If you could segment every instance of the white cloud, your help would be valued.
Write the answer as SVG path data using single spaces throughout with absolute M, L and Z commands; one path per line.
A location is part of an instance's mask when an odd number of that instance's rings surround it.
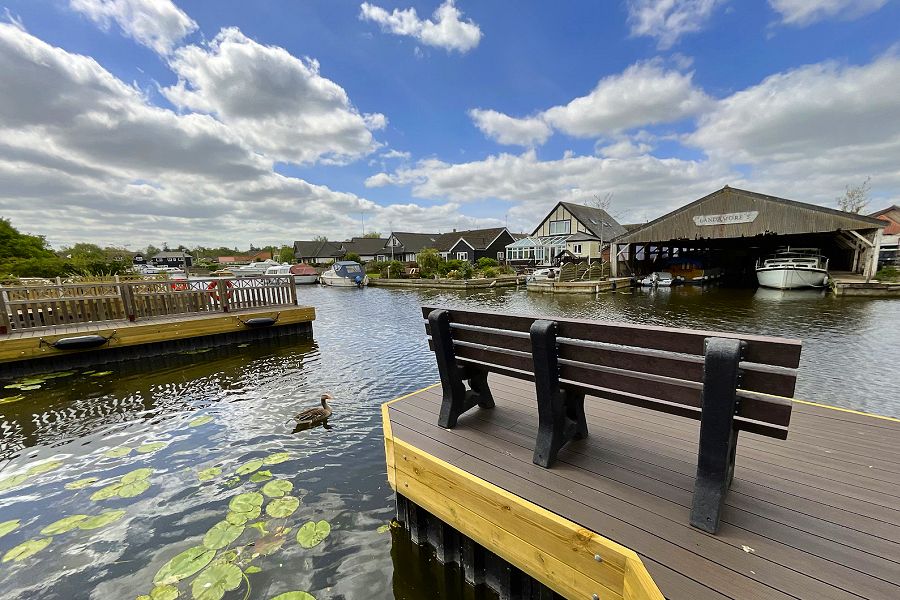
M 395 150 L 397 149 L 391 149 L 387 151 L 380 154 L 381 157 L 385 159 L 396 159 L 407 160 L 412 157 L 410 152 Z
M 801 27 L 830 18 L 851 19 L 857 18 L 878 10 L 886 4 L 888 0 L 768 0 L 771 7 L 781 15 L 782 23 Z
M 698 32 L 705 27 L 715 8 L 722 3 L 722 0 L 628 0 L 627 4 L 632 36 L 647 36 L 657 38 L 659 49 L 667 49 L 674 45 L 683 34 Z
M 596 151 L 602 156 L 608 158 L 626 158 L 646 154 L 653 150 L 653 146 L 649 143 L 635 139 L 623 138 L 608 144 L 598 144 Z
M 477 109 L 471 109 L 469 114 L 476 126 L 487 136 L 502 144 L 512 145 L 531 146 L 543 144 L 552 133 L 551 127 L 539 117 L 515 118 L 493 110 Z
M 470 19 L 461 20 L 462 12 L 454 6 L 454 0 L 447 0 L 435 10 L 432 19 L 419 19 L 415 8 L 403 9 L 395 9 L 389 13 L 384 8 L 364 2 L 361 6 L 360 19 L 376 22 L 381 26 L 382 30 L 396 35 L 412 37 L 427 45 L 465 53 L 477 47 L 483 35 L 479 26 Z
M 139 43 L 163 55 L 167 54 L 185 37 L 198 29 L 197 23 L 179 8 L 170 0 L 70 0 L 70 5 L 73 10 L 83 13 L 103 28 L 108 28 L 112 22 L 116 22 L 124 33 Z
M 163 242 L 214 245 L 278 244 L 323 233 L 339 240 L 357 229 L 359 211 L 367 211 L 370 226 L 386 230 L 391 222 L 409 227 L 436 227 L 458 212 L 456 205 L 382 207 L 356 195 L 274 173 L 272 159 L 260 154 L 228 125 L 204 114 L 180 114 L 151 105 L 139 90 L 120 81 L 91 58 L 55 48 L 10 24 L 0 24 L 0 213 L 23 230 L 43 234 L 57 246 L 86 240 L 102 244 L 158 245 Z
M 362 114 L 352 105 L 346 92 L 340 85 L 320 75 L 317 60 L 297 58 L 282 48 L 262 45 L 248 38 L 236 28 L 223 29 L 207 46 L 189 45 L 177 50 L 169 63 L 179 78 L 178 84 L 162 89 L 163 94 L 178 107 L 213 115 L 228 126 L 255 149 L 274 159 L 287 162 L 308 163 L 323 159 L 333 162 L 344 162 L 368 154 L 378 146 L 370 132 L 385 127 L 388 119 L 382 114 Z

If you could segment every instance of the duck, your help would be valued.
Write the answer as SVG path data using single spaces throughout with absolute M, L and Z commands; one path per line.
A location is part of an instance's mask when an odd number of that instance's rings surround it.
M 333 400 L 333 397 L 327 393 L 321 395 L 321 407 L 314 407 L 306 409 L 298 413 L 294 417 L 298 429 L 304 429 L 316 426 L 321 424 L 325 425 L 328 419 L 333 413 L 332 408 L 328 405 L 328 400 Z

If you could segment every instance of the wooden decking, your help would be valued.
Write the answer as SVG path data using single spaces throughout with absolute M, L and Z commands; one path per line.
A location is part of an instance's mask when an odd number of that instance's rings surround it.
M 533 384 L 492 374 L 489 380 L 497 406 L 493 410 L 471 409 L 452 431 L 436 426 L 441 397 L 440 387 L 431 387 L 388 404 L 386 419 L 391 438 L 488 483 L 635 551 L 664 595 L 670 599 L 900 599 L 900 421 L 796 402 L 786 442 L 741 432 L 734 478 L 718 535 L 709 535 L 688 525 L 695 472 L 699 426 L 698 422 L 590 397 L 585 402 L 590 438 L 568 444 L 559 454 L 559 463 L 547 470 L 532 464 L 537 418 Z M 579 573 L 589 575 L 593 564 L 579 555 L 593 551 L 573 544 L 564 561 Z M 389 477 L 400 495 L 405 492 L 398 476 L 417 477 L 394 469 L 388 456 Z M 547 575 L 525 565 L 515 565 L 553 588 Z

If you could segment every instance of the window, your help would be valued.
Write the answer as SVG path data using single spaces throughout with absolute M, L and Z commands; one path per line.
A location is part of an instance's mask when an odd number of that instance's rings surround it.
M 457 252 L 456 255 L 457 260 L 461 260 L 468 261 L 468 252 Z
M 449 258 L 449 252 L 441 252 L 440 255 L 443 260 L 448 260 Z
M 582 252 L 582 244 L 574 244 L 573 247 L 573 253 L 579 256 Z
M 497 253 L 497 260 L 499 261 L 503 261 L 504 259 L 504 252 L 500 251 L 498 252 Z
M 556 235 L 571 234 L 571 220 L 559 220 L 557 221 L 550 221 L 549 226 L 549 235 Z

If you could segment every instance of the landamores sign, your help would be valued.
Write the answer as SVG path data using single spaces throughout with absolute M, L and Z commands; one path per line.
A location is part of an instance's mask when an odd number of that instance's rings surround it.
M 731 213 L 723 214 L 694 216 L 693 220 L 697 226 L 725 225 L 732 224 L 749 223 L 754 221 L 758 215 L 758 211 L 751 211 L 747 212 Z

